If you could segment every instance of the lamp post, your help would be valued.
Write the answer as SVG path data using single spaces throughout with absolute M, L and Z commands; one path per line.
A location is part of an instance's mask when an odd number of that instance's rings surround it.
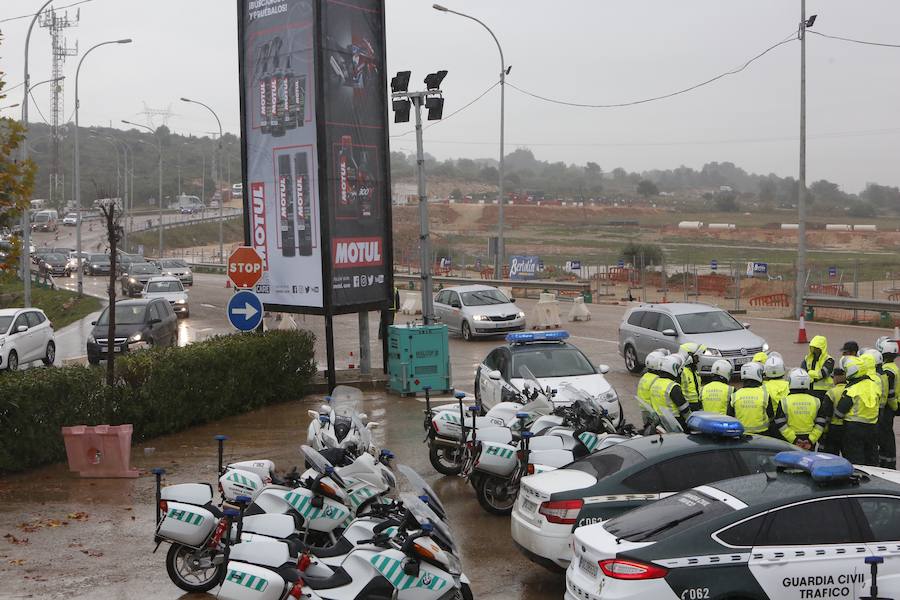
M 799 319 L 802 315 L 803 305 L 803 299 L 806 283 L 806 198 L 807 194 L 806 181 L 806 40 L 806 29 L 812 27 L 816 19 L 816 14 L 807 19 L 806 12 L 806 0 L 801 0 L 801 18 L 798 32 L 801 44 L 800 104 L 800 134 L 799 157 L 798 190 L 798 242 L 797 277 L 795 292 L 795 318 Z
M 156 136 L 158 155 L 158 180 L 159 234 L 158 249 L 159 259 L 163 258 L 163 205 L 162 188 L 163 166 L 161 140 L 157 132 L 148 126 L 131 122 L 126 120 L 122 120 L 123 123 L 148 130 Z
M 482 26 L 490 34 L 497 46 L 500 56 L 501 67 L 500 78 L 501 101 L 500 106 L 500 140 L 498 217 L 498 245 L 495 264 L 495 278 L 502 278 L 502 267 L 505 261 L 504 222 L 504 130 L 505 94 L 505 78 L 509 71 L 505 62 L 502 48 L 496 35 L 484 22 L 470 15 L 449 9 L 439 4 L 433 4 L 433 8 L 439 11 L 454 14 L 474 21 Z
M 89 54 L 99 47 L 112 44 L 127 44 L 133 41 L 129 38 L 98 43 L 87 50 L 80 59 L 76 70 L 75 87 L 75 127 L 74 131 L 75 185 L 75 198 L 78 214 L 76 229 L 77 290 L 79 298 L 83 294 L 82 246 L 82 215 L 83 209 L 81 199 L 80 164 L 79 135 L 79 111 L 80 107 L 79 90 L 79 80 L 82 64 Z
M 214 171 L 214 183 L 216 188 L 216 192 L 220 194 L 219 205 L 219 253 L 220 259 L 224 264 L 223 229 L 223 211 L 224 197 L 221 193 L 221 184 L 222 140 L 223 133 L 220 119 L 214 110 L 209 106 L 201 102 L 182 97 L 180 98 L 182 102 L 197 104 L 205 108 L 213 115 L 217 122 L 219 131 L 219 137 L 217 143 L 217 153 Z

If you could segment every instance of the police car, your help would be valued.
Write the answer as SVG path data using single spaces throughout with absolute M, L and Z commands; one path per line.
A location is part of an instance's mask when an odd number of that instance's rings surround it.
M 556 405 L 569 405 L 584 394 L 597 398 L 608 412 L 614 425 L 619 426 L 623 418 L 621 407 L 616 392 L 603 375 L 609 371 L 608 365 L 596 366 L 576 347 L 566 341 L 570 334 L 563 330 L 509 333 L 506 337 L 507 345 L 498 347 L 491 351 L 477 369 L 474 387 L 476 399 L 486 411 L 502 401 L 512 400 L 516 390 L 524 390 L 523 367 L 531 372 L 543 388 L 549 387 L 554 393 L 552 400 Z
M 573 538 L 574 559 L 567 571 L 565 600 L 636 599 L 672 600 L 683 599 L 853 599 L 875 596 L 873 583 L 877 583 L 878 598 L 900 598 L 900 473 L 873 467 L 854 467 L 842 457 L 793 450 L 774 456 L 776 470 L 693 488 L 608 521 L 578 529 Z
M 697 412 L 688 420 L 689 434 L 678 433 L 634 438 L 609 447 L 559 469 L 523 478 L 511 520 L 511 534 L 519 549 L 531 560 L 552 570 L 562 570 L 570 564 L 572 553 L 570 545 L 573 529 L 615 517 L 633 509 L 693 487 L 757 472 L 768 458 L 795 447 L 783 441 L 764 436 L 744 435 L 741 423 L 732 417 Z

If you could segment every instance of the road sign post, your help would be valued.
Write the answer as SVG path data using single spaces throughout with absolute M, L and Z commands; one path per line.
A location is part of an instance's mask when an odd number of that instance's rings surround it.
M 249 247 L 238 247 L 230 256 L 228 260 L 227 271 L 228 276 L 235 288 L 253 288 L 261 278 L 264 270 L 264 264 L 261 257 L 255 248 Z
M 227 317 L 232 326 L 241 331 L 245 332 L 252 331 L 259 327 L 263 317 L 263 307 L 262 302 L 256 294 L 248 290 L 241 290 L 234 294 L 229 301 L 227 308 Z

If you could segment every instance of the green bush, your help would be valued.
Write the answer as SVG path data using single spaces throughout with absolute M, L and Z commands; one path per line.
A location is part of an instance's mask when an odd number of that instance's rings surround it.
M 105 366 L 90 368 L 81 366 L 2 373 L 0 384 L 0 473 L 22 470 L 65 459 L 65 450 L 60 430 L 62 426 L 130 423 L 134 425 L 133 441 L 141 441 L 267 405 L 299 398 L 315 373 L 314 335 L 306 331 L 271 331 L 266 333 L 216 337 L 181 348 L 159 348 L 121 356 L 116 360 L 117 382 L 112 388 L 104 386 Z

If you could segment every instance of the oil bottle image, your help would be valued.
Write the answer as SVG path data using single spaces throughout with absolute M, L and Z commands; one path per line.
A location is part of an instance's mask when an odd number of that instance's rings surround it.
M 368 158 L 368 152 L 361 152 L 361 158 L 357 174 L 356 194 L 358 199 L 360 213 L 360 217 L 366 219 L 372 217 L 375 200 L 373 197 L 374 189 L 372 184 L 371 169 Z
M 282 113 L 283 113 L 283 105 L 282 96 L 285 92 L 284 77 L 284 72 L 281 62 L 280 50 L 282 43 L 280 38 L 276 38 L 273 42 L 273 46 L 272 73 L 269 78 L 268 90 L 269 96 L 269 133 L 275 137 L 280 137 L 284 135 L 285 131 Z
M 269 79 L 267 74 L 269 63 L 269 59 L 270 45 L 268 43 L 257 47 L 257 93 L 259 105 L 259 114 L 260 132 L 266 135 L 269 131 L 269 98 L 268 85 Z
M 294 189 L 291 172 L 291 156 L 286 154 L 278 157 L 278 184 L 277 196 L 279 204 L 279 216 L 282 254 L 287 257 L 295 255 L 296 251 L 294 216 Z
M 280 113 L 282 124 L 285 130 L 290 130 L 297 127 L 296 116 L 293 104 L 293 89 L 295 77 L 292 68 L 290 55 L 288 55 L 283 75 L 280 81 L 279 94 L 279 102 L 281 106 Z
M 294 185 L 295 191 L 295 201 L 297 220 L 297 232 L 299 252 L 301 256 L 312 256 L 312 240 L 313 234 L 312 230 L 308 162 L 308 156 L 306 152 L 299 152 L 294 155 L 295 175 Z
M 338 176 L 339 180 L 336 211 L 337 218 L 358 218 L 360 213 L 359 208 L 357 190 L 358 166 L 353 155 L 352 144 L 352 136 L 341 136 L 341 142 L 338 160 Z
M 290 118 L 296 127 L 303 127 L 305 123 L 305 116 L 307 85 L 307 76 L 303 73 L 292 78 L 290 91 L 291 95 L 290 104 Z

